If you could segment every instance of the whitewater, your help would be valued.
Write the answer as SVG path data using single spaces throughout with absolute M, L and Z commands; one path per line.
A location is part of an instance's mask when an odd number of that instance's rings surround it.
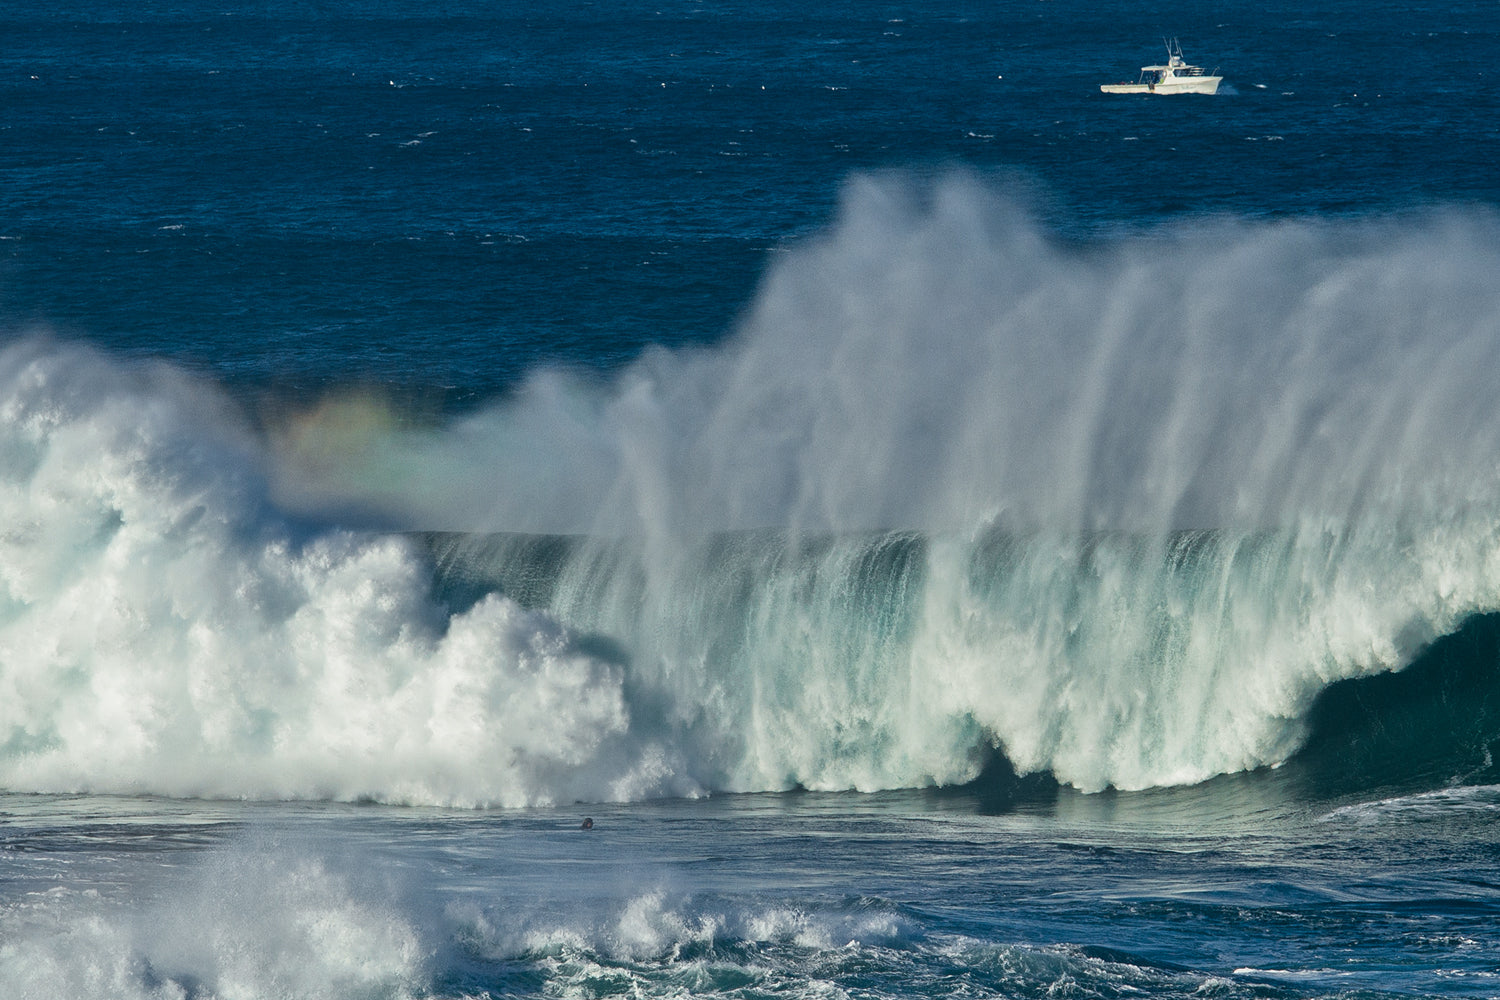
M 0 350 L 0 786 L 18 791 L 518 807 L 796 789 L 865 791 L 963 785 L 997 763 L 1087 791 L 1181 785 L 1285 764 L 1306 741 L 1313 702 L 1335 682 L 1398 670 L 1475 616 L 1500 611 L 1500 439 L 1491 375 L 1500 365 L 1500 221 L 1490 211 L 1424 209 L 1364 218 L 1171 220 L 1085 243 L 1052 234 L 1021 195 L 973 174 L 871 174 L 852 179 L 828 228 L 779 254 L 729 337 L 709 347 L 654 348 L 612 376 L 549 366 L 497 400 L 438 416 L 375 390 L 331 390 L 315 400 L 246 395 L 196 371 L 31 331 Z

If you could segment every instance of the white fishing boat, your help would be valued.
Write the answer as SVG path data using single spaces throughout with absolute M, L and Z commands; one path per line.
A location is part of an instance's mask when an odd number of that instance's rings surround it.
M 1174 38 L 1165 42 L 1169 58 L 1165 65 L 1151 65 L 1142 67 L 1138 82 L 1100 85 L 1104 93 L 1142 94 L 1181 94 L 1186 93 L 1215 94 L 1222 79 L 1216 67 L 1213 73 L 1206 73 L 1203 67 L 1188 64 L 1185 60 L 1178 40 Z

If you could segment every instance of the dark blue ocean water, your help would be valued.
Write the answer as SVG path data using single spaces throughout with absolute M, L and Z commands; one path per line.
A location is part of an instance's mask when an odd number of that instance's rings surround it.
M 1336 2 L 1308 7 L 1105 3 L 478 3 L 15 3 L 0 7 L 0 996 L 22 998 L 769 997 L 1500 996 L 1500 422 L 1493 382 L 1500 365 L 1500 9 L 1493 4 Z M 1162 59 L 1165 36 L 1225 80 L 1215 96 L 1113 96 L 1098 90 Z
M 37 324 L 133 353 L 181 359 L 228 380 L 319 384 L 350 377 L 438 386 L 465 398 L 505 388 L 542 361 L 612 369 L 648 344 L 714 343 L 750 300 L 770 253 L 829 224 L 841 187 L 858 171 L 970 169 L 1029 199 L 1052 232 L 1074 237 L 1215 212 L 1253 219 L 1357 214 L 1496 200 L 1495 13 L 1484 5 L 1389 4 L 1267 8 L 1037 2 L 1025 4 L 722 5 L 464 4 L 235 4 L 8 4 L 4 13 L 4 321 L 14 330 Z M 1180 36 L 1190 58 L 1224 70 L 1223 99 L 1173 104 L 1107 97 L 1096 90 L 1159 58 L 1162 35 Z

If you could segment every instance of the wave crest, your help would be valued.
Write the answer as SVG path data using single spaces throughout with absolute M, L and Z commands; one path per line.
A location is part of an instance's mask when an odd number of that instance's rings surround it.
M 512 397 L 437 425 L 413 426 L 366 400 L 335 401 L 255 427 L 221 390 L 182 373 L 34 338 L 11 344 L 0 358 L 0 781 L 11 789 L 324 797 L 509 805 L 791 787 L 871 789 L 970 781 L 997 745 L 1015 766 L 1091 790 L 1181 783 L 1284 762 L 1304 740 L 1317 694 L 1335 681 L 1398 668 L 1471 616 L 1500 609 L 1500 429 L 1489 377 L 1500 365 L 1500 227 L 1490 215 L 1251 225 L 1226 219 L 1073 248 L 1048 238 L 1024 212 L 969 177 L 921 186 L 890 177 L 855 181 L 836 225 L 775 265 L 739 330 L 713 350 L 650 353 L 606 384 L 543 371 Z M 399 533 L 346 530 L 354 515 Z

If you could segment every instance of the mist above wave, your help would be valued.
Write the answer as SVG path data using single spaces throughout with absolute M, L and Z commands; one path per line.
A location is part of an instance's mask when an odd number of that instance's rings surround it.
M 1343 523 L 1366 512 L 1423 518 L 1493 499 L 1500 432 L 1488 376 L 1498 358 L 1500 219 L 1472 208 L 1369 220 L 1185 221 L 1084 246 L 1052 239 L 1021 205 L 966 174 L 924 183 L 897 176 L 855 178 L 830 229 L 776 259 L 738 329 L 713 350 L 652 351 L 608 383 L 539 371 L 516 396 L 433 432 L 400 432 L 373 416 L 368 401 L 337 402 L 285 428 L 285 498 L 315 506 L 344 499 L 422 530 L 671 534 L 768 527 L 805 531 L 967 528 L 986 518 L 1064 530 L 1289 527 L 1313 517 Z

